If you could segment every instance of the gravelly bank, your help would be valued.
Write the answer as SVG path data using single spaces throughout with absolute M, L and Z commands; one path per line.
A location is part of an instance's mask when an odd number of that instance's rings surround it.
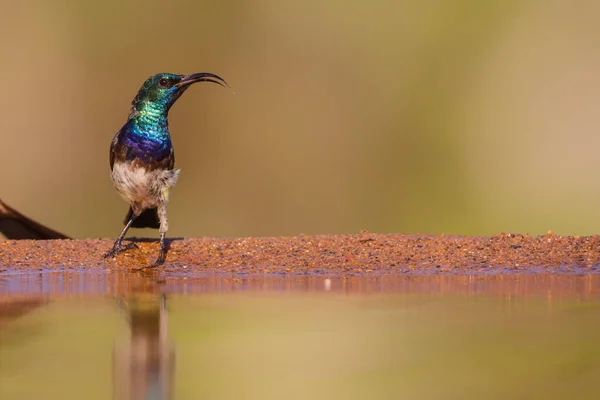
M 498 234 L 489 237 L 380 234 L 363 232 L 355 235 L 334 235 L 262 238 L 191 238 L 170 240 L 166 264 L 157 270 L 168 273 L 185 273 L 195 275 L 233 274 L 238 275 L 267 274 L 286 275 L 357 275 L 491 273 L 600 273 L 600 236 L 562 237 L 551 233 L 536 237 L 519 234 Z M 46 241 L 12 240 L 0 241 L 0 273 L 42 270 L 102 269 L 127 270 L 149 265 L 158 250 L 158 242 L 153 240 L 134 239 L 140 248 L 124 252 L 113 259 L 102 259 L 102 254 L 113 245 L 111 239 L 87 240 L 50 240 Z

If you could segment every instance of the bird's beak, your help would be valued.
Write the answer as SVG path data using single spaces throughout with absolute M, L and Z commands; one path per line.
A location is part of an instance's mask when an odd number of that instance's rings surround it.
M 197 82 L 210 82 L 218 84 L 224 87 L 228 87 L 228 85 L 224 79 L 217 75 L 210 73 L 195 73 L 188 75 L 184 76 L 175 86 L 182 88 Z

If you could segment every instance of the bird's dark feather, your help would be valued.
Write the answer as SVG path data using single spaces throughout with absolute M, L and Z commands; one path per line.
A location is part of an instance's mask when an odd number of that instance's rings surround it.
M 63 234 L 53 230 L 41 224 L 22 214 L 16 210 L 10 207 L 0 199 L 0 233 L 9 239 L 33 239 L 37 240 L 60 239 L 69 239 L 69 237 Z
M 156 208 L 152 208 L 144 211 L 135 219 L 131 226 L 135 228 L 148 228 L 159 229 L 160 225 L 158 214 Z M 130 207 L 124 221 L 125 226 L 130 219 L 133 212 L 132 208 Z

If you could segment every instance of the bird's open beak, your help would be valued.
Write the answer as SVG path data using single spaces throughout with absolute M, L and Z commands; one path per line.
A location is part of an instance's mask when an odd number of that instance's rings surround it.
M 210 73 L 196 73 L 184 76 L 175 86 L 181 88 L 192 84 L 198 82 L 210 82 L 218 84 L 224 87 L 228 87 L 228 85 L 224 79 L 217 75 Z

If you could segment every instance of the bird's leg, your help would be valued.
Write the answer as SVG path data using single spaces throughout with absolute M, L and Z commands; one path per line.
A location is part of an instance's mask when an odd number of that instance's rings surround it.
M 158 256 L 155 262 L 149 266 L 138 268 L 138 270 L 143 270 L 147 268 L 153 268 L 158 266 L 164 264 L 166 255 L 165 252 L 165 236 L 168 229 L 167 210 L 167 205 L 165 201 L 157 207 L 157 211 L 160 223 L 160 229 L 159 227 L 160 237 L 160 244 Z
M 119 236 L 116 240 L 111 250 L 104 254 L 104 258 L 114 257 L 121 252 L 133 248 L 137 248 L 137 245 L 134 243 L 130 243 L 126 245 L 122 245 L 122 241 L 128 230 L 134 221 L 137 217 L 136 213 L 132 213 L 130 218 L 123 230 Z
M 167 203 L 168 202 L 164 201 L 158 206 L 157 211 L 160 223 L 160 229 L 159 227 L 160 237 L 160 244 L 158 256 L 154 264 L 156 266 L 163 264 L 165 260 L 165 236 L 168 229 L 167 208 Z
M 159 252 L 155 265 L 160 265 L 164 263 L 166 255 L 165 254 L 165 232 L 161 232 L 160 235 L 160 243 Z

